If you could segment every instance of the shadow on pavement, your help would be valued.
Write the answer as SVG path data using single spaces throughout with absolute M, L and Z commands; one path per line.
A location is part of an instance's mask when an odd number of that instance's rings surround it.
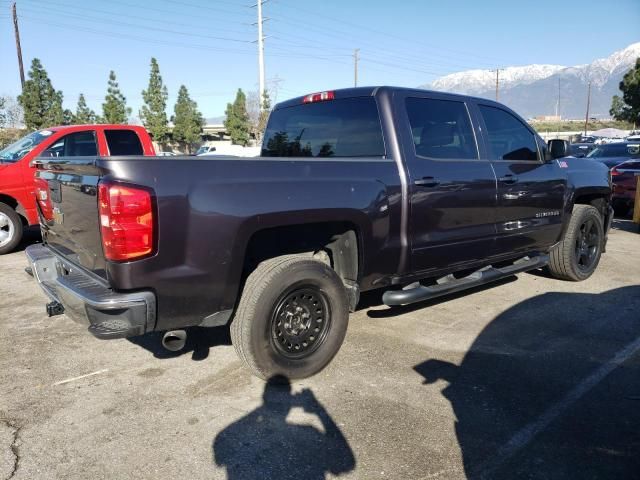
M 18 252 L 23 251 L 29 246 L 33 244 L 40 243 L 42 239 L 39 227 L 29 227 L 25 228 L 21 241 L 15 249 L 14 252 Z
M 224 326 L 220 327 L 193 327 L 185 329 L 187 333 L 187 337 L 185 347 L 176 353 L 165 349 L 162 345 L 162 339 L 165 332 L 151 332 L 141 336 L 128 338 L 129 341 L 153 353 L 154 357 L 160 359 L 174 358 L 180 356 L 190 353 L 192 354 L 192 360 L 197 361 L 203 360 L 208 357 L 210 348 L 220 345 L 231 345 L 229 326 Z
M 354 470 L 356 463 L 353 452 L 339 428 L 311 390 L 306 389 L 297 394 L 292 394 L 289 382 L 283 377 L 273 377 L 267 382 L 263 395 L 263 404 L 219 433 L 213 443 L 213 459 L 216 465 L 225 467 L 228 480 L 283 479 L 321 480 L 325 478 L 327 473 L 338 475 Z M 315 415 L 322 425 L 324 433 L 314 426 L 288 423 L 286 419 L 293 407 L 299 407 L 309 414 Z
M 618 218 L 614 218 L 612 225 L 612 229 L 620 230 L 633 233 L 637 233 L 640 232 L 640 225 L 633 222 L 630 218 L 628 219 Z
M 494 319 L 476 339 L 459 366 L 436 359 L 427 360 L 413 368 L 430 384 L 442 379 L 450 384 L 441 392 L 450 402 L 457 418 L 455 428 L 468 478 L 640 478 L 640 286 L 629 286 L 598 294 L 564 293 L 546 293 L 517 304 Z

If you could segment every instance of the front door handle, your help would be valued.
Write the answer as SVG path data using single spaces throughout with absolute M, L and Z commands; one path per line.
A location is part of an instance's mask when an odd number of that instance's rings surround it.
M 428 176 L 414 181 L 415 186 L 430 187 L 434 187 L 440 184 L 440 181 L 436 180 L 433 176 Z
M 501 183 L 512 184 L 517 183 L 519 178 L 511 174 L 508 174 L 498 179 Z

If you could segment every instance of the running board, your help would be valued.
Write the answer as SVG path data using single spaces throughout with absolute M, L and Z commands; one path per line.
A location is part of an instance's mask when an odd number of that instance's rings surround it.
M 505 267 L 497 268 L 490 266 L 485 267 L 463 278 L 456 279 L 451 275 L 439 279 L 437 285 L 425 286 L 418 284 L 414 287 L 401 290 L 391 290 L 384 293 L 382 299 L 384 304 L 391 306 L 400 306 L 420 302 L 441 296 L 472 288 L 498 280 L 519 273 L 543 267 L 547 264 L 549 259 L 548 255 L 541 255 L 533 257 L 524 257 Z

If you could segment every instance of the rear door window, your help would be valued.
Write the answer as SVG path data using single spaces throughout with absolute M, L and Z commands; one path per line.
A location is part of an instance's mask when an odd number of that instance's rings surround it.
M 129 155 L 143 155 L 143 148 L 137 133 L 131 130 L 106 130 L 104 131 L 110 155 L 114 156 Z
M 422 157 L 438 159 L 478 159 L 478 152 L 469 115 L 464 102 L 424 98 L 406 98 L 406 104 L 416 155 Z
M 489 144 L 489 152 L 491 160 L 530 161 L 538 161 L 539 157 L 534 134 L 517 118 L 510 113 L 499 108 L 485 105 L 478 105 L 487 130 L 486 134 Z
M 95 133 L 94 131 L 83 131 L 69 134 L 62 137 L 56 141 L 39 156 L 44 157 L 63 157 L 86 156 L 97 156 L 97 147 Z
M 384 157 L 385 151 L 380 121 L 376 103 L 374 97 L 353 97 L 281 108 L 272 112 L 264 137 L 261 155 L 267 157 Z

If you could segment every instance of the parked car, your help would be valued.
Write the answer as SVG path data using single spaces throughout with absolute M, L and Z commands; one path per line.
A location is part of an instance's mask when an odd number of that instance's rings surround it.
M 640 158 L 640 143 L 617 142 L 619 143 L 615 143 L 603 144 L 599 145 L 586 156 L 586 157 L 603 163 L 610 169 L 619 164 L 631 158 Z
M 162 152 L 157 152 L 157 154 L 156 155 L 160 157 L 175 156 L 177 155 L 173 152 L 165 151 L 160 151 Z
M 571 156 L 578 158 L 583 158 L 587 156 L 596 147 L 594 143 L 571 143 L 569 146 L 569 152 Z
M 10 252 L 19 244 L 25 227 L 38 224 L 35 193 L 34 170 L 29 163 L 36 157 L 56 158 L 61 157 L 84 157 L 128 155 L 155 155 L 149 135 L 143 127 L 124 125 L 74 125 L 48 128 L 31 133 L 0 151 L 0 255 Z
M 279 373 L 293 379 L 315 375 L 331 361 L 345 338 L 349 312 L 357 307 L 361 292 L 384 288 L 383 302 L 390 306 L 411 304 L 490 282 L 521 272 L 546 266 L 555 277 L 579 282 L 593 275 L 604 249 L 611 219 L 609 171 L 602 164 L 566 157 L 566 141 L 552 140 L 548 146 L 521 117 L 505 106 L 486 99 L 415 89 L 376 87 L 321 92 L 279 103 L 269 117 L 260 158 L 187 157 L 158 161 L 151 158 L 37 159 L 41 198 L 43 245 L 28 246 L 26 253 L 37 281 L 49 297 L 48 314 L 66 313 L 85 324 L 98 338 L 123 338 L 162 330 L 164 345 L 171 350 L 183 348 L 187 327 L 230 325 L 232 342 L 242 361 L 255 374 L 266 379 Z M 74 191 L 74 185 L 92 185 L 98 188 L 98 201 Z
M 200 147 L 199 147 L 195 153 L 196 156 L 214 152 L 216 151 L 216 147 L 214 146 L 208 145 L 204 145 Z
M 611 175 L 613 186 L 612 205 L 617 215 L 624 216 L 633 208 L 636 194 L 637 183 L 637 179 L 640 174 L 640 158 L 633 160 L 629 160 L 617 165 L 611 169 Z

